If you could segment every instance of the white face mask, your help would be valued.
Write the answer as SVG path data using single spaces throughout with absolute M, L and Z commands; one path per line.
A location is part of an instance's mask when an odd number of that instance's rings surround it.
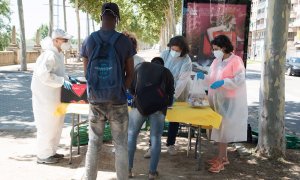
M 221 50 L 217 50 L 213 51 L 214 56 L 218 59 L 221 60 L 222 60 L 222 59 L 224 55 L 223 51 Z
M 181 54 L 181 52 L 177 52 L 173 50 L 171 50 L 170 53 L 172 57 L 176 58 L 180 56 Z
M 65 51 L 70 49 L 71 48 L 71 44 L 69 42 L 65 42 L 61 44 L 61 49 Z

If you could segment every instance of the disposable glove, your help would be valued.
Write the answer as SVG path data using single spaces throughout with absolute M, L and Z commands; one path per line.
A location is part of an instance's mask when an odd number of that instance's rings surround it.
M 197 71 L 197 79 L 204 79 L 205 76 L 203 72 L 199 71 L 198 73 Z
M 76 82 L 78 81 L 74 78 L 70 76 L 69 75 L 69 80 L 74 84 L 78 83 Z
M 69 89 L 67 90 L 71 90 L 72 86 L 71 82 L 67 81 L 64 81 L 64 85 L 63 83 L 64 88 Z
M 211 89 L 215 89 L 219 88 L 224 85 L 224 80 L 218 80 L 220 81 L 215 81 L 210 87 Z

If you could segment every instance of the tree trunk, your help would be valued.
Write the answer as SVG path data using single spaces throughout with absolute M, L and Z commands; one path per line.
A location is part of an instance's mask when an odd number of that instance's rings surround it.
M 171 37 L 170 28 L 170 15 L 168 9 L 165 14 L 166 14 L 166 35 L 167 43 Z
M 87 37 L 90 33 L 90 24 L 89 15 L 87 12 L 86 14 L 87 22 L 86 20 L 87 26 Z
M 25 71 L 27 70 L 26 55 L 26 46 L 25 29 L 24 22 L 23 7 L 22 0 L 18 0 L 17 2 L 18 4 L 19 20 L 20 24 L 20 28 L 21 44 L 21 50 L 20 57 L 21 71 Z
M 171 37 L 175 36 L 176 32 L 176 24 L 175 13 L 174 0 L 169 0 L 169 11 L 170 15 L 169 13 L 170 23 L 170 31 Z
M 64 29 L 66 33 L 67 31 L 67 26 L 66 13 L 66 5 L 65 4 L 66 0 L 63 0 L 63 7 L 64 21 Z
M 48 36 L 50 36 L 51 37 L 53 29 L 53 0 L 49 0 L 49 27 Z
M 92 20 L 92 25 L 93 31 L 95 31 L 95 27 L 94 20 Z
M 165 50 L 166 46 L 165 34 L 165 30 L 164 26 L 161 27 L 160 38 L 160 43 L 159 52 L 163 52 L 161 51 Z
M 78 40 L 77 45 L 77 59 L 78 61 L 80 60 L 79 51 L 80 53 L 81 44 L 80 29 L 80 22 L 79 9 L 78 0 L 75 0 L 76 11 L 77 25 L 77 33 L 78 37 L 77 35 Z
M 261 111 L 259 123 L 259 138 L 257 148 L 258 153 L 273 159 L 279 158 L 285 156 L 285 131 L 284 127 L 285 101 L 285 62 L 287 46 L 289 11 L 289 0 L 275 0 L 271 1 L 268 1 L 266 30 L 265 45 L 265 57 L 263 61 L 263 66 L 261 80 L 260 101 Z

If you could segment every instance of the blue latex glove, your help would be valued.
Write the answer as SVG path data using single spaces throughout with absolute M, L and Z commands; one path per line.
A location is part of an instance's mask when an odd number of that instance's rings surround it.
M 127 98 L 128 106 L 132 106 L 133 100 L 133 96 L 130 94 L 129 90 L 126 90 L 126 94 Z
M 69 80 L 74 84 L 78 83 L 76 82 L 78 81 L 74 78 L 70 76 L 69 75 Z
M 205 76 L 203 72 L 199 71 L 198 73 L 197 71 L 197 79 L 204 79 Z
M 64 81 L 64 85 L 63 83 L 64 88 L 69 89 L 67 90 L 71 90 L 72 86 L 72 83 L 68 81 Z
M 218 80 L 220 81 L 215 81 L 210 87 L 211 89 L 215 89 L 219 88 L 224 85 L 224 80 Z

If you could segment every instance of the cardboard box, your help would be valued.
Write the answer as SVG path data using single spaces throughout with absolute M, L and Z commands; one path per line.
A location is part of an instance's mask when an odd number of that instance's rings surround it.
M 66 89 L 63 87 L 62 86 L 61 95 L 61 102 L 66 103 L 79 103 L 84 104 L 88 103 L 87 96 L 87 85 L 85 84 L 73 84 L 71 90 Z

